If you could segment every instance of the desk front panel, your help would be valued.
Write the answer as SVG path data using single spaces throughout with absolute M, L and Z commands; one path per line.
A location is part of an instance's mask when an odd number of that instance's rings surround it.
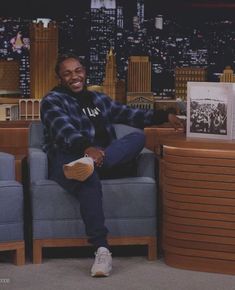
M 165 255 L 165 259 L 166 263 L 172 266 L 189 269 L 204 271 L 235 274 L 235 150 L 204 149 L 190 148 L 186 146 L 178 147 L 163 145 L 163 160 L 162 164 L 163 168 L 162 180 L 163 194 L 162 200 L 163 204 L 163 239 L 162 243 Z

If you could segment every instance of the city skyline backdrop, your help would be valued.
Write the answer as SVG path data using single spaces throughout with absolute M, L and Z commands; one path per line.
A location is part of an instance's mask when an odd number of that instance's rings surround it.
M 38 9 L 34 5 L 32 16 L 21 16 L 20 9 L 17 16 L 11 17 L 7 15 L 0 18 L 0 58 L 11 59 L 18 59 L 20 63 L 20 87 L 25 97 L 29 97 L 29 23 L 36 17 L 48 17 L 58 23 L 59 31 L 59 52 L 72 51 L 83 57 L 87 63 L 88 73 L 88 84 L 99 84 L 103 83 L 106 56 L 111 46 L 116 54 L 118 76 L 121 79 L 127 80 L 128 57 L 132 55 L 148 55 L 152 64 L 152 90 L 154 94 L 165 98 L 174 97 L 174 68 L 179 67 L 194 66 L 208 68 L 208 80 L 218 81 L 218 75 L 222 72 L 226 65 L 230 65 L 234 70 L 235 58 L 235 21 L 233 3 L 229 1 L 223 1 L 224 7 L 217 6 L 221 1 L 206 1 L 209 7 L 197 7 L 195 1 L 179 1 L 177 7 L 168 1 L 158 1 L 156 5 L 151 5 L 151 1 L 147 0 L 124 1 L 120 0 L 93 0 L 91 1 L 76 1 L 78 10 L 72 12 L 72 5 L 65 6 L 63 1 L 54 10 L 48 6 L 43 15 L 41 11 L 43 5 Z M 21 41 L 21 47 L 19 50 L 14 43 L 18 35 Z M 213 8 L 209 6 L 212 2 L 217 5 Z M 205 1 L 197 1 L 197 3 L 205 5 Z

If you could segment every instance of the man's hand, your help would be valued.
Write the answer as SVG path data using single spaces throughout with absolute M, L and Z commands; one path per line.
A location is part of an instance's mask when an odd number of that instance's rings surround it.
M 89 147 L 83 152 L 87 155 L 93 159 L 96 166 L 101 167 L 103 163 L 103 160 L 105 155 L 104 151 L 95 147 Z
M 176 129 L 174 130 L 177 130 L 181 128 L 184 128 L 184 125 L 182 121 L 174 114 L 170 113 L 168 116 L 168 120 L 172 127 Z

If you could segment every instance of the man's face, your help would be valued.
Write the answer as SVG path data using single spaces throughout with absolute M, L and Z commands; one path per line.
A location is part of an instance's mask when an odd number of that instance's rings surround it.
M 59 74 L 60 80 L 62 85 L 66 87 L 75 93 L 79 92 L 83 90 L 85 84 L 86 74 L 85 69 L 77 59 L 71 58 L 69 58 L 65 60 L 60 64 Z

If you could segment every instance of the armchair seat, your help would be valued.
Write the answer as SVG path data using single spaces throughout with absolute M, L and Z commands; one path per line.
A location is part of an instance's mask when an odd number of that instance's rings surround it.
M 14 255 L 14 263 L 17 265 L 21 265 L 25 264 L 25 250 L 24 235 L 23 210 L 23 191 L 22 186 L 19 182 L 15 181 L 15 159 L 13 155 L 4 152 L 0 152 L 0 251 L 13 251 Z
M 32 206 L 33 263 L 42 263 L 42 247 L 57 247 L 88 246 L 87 239 L 83 222 L 81 218 L 78 199 L 64 190 L 57 182 L 48 179 L 48 166 L 46 154 L 41 150 L 41 146 L 43 138 L 42 124 L 38 121 L 31 124 L 29 132 L 29 141 L 30 147 L 29 152 L 30 186 L 30 194 Z M 156 259 L 157 248 L 156 227 L 156 183 L 154 173 L 154 153 L 147 149 L 144 149 L 138 160 L 137 176 L 117 179 L 108 179 L 102 180 L 103 198 L 103 205 L 106 223 L 109 230 L 109 234 L 108 238 L 110 245 L 144 245 L 148 246 L 148 259 L 152 260 Z M 115 125 L 116 132 L 118 137 L 137 129 L 122 125 Z

